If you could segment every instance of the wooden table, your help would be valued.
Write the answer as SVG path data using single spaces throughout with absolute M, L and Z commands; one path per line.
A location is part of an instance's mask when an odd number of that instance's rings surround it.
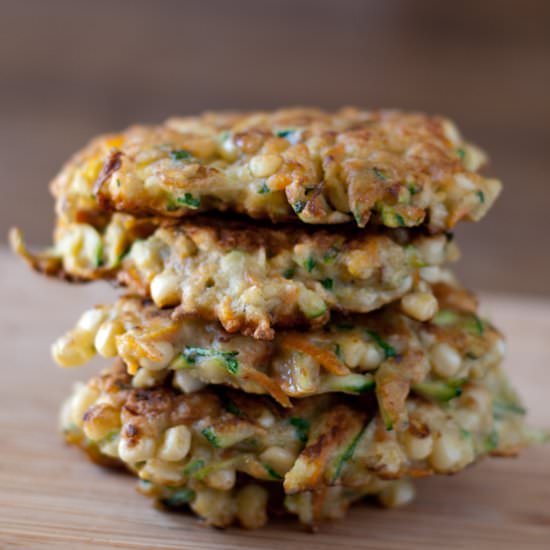
M 353 509 L 346 520 L 324 526 L 316 536 L 305 532 L 295 523 L 280 521 L 254 533 L 232 528 L 225 531 L 203 528 L 191 516 L 163 513 L 153 508 L 149 500 L 135 493 L 133 478 L 101 469 L 89 463 L 78 450 L 65 446 L 56 430 L 57 410 L 75 380 L 89 378 L 97 369 L 97 364 L 67 372 L 53 367 L 48 344 L 71 324 L 85 307 L 112 298 L 113 292 L 103 284 L 74 287 L 49 281 L 28 272 L 22 264 L 0 250 L 0 317 L 3 382 L 0 388 L 0 548 L 182 548 L 187 549 L 228 548 L 361 548 L 394 549 L 411 548 L 434 549 L 448 548 L 519 549 L 550 548 L 550 446 L 530 450 L 517 459 L 491 459 L 457 476 L 422 480 L 417 483 L 418 497 L 414 504 L 401 510 L 386 511 L 364 504 Z M 509 337 L 508 369 L 529 406 L 533 425 L 550 425 L 550 302 L 506 296 L 486 296 L 483 305 Z

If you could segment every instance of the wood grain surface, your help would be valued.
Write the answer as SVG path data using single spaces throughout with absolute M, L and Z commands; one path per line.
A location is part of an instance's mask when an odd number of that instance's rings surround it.
M 222 531 L 202 527 L 191 515 L 164 513 L 153 508 L 149 500 L 135 493 L 132 477 L 103 470 L 88 462 L 78 450 L 65 446 L 56 430 L 58 407 L 75 380 L 91 377 L 99 364 L 75 370 L 61 370 L 53 366 L 49 354 L 49 343 L 70 325 L 85 307 L 111 298 L 113 292 L 104 284 L 73 287 L 39 278 L 5 252 L 0 252 L 0 324 L 3 382 L 0 387 L 0 548 L 30 549 L 123 548 L 239 549 L 246 548 L 271 549 L 275 548 L 418 549 L 466 548 L 493 549 L 550 549 L 550 447 L 533 448 L 516 459 L 489 459 L 457 476 L 419 480 L 417 501 L 405 509 L 388 511 L 366 504 L 356 506 L 345 520 L 326 525 L 315 535 L 304 532 L 295 522 L 280 520 L 259 531 L 247 532 L 234 528 Z M 509 336 L 508 370 L 529 407 L 533 425 L 550 425 L 550 302 L 494 294 L 484 298 L 484 309 Z

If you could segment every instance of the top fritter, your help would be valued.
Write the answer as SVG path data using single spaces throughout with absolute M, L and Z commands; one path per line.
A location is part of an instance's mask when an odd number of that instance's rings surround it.
M 201 116 L 171 119 L 159 127 L 135 126 L 118 135 L 108 135 L 97 138 L 71 160 L 53 182 L 52 190 L 57 200 L 57 214 L 67 221 L 79 221 L 107 208 L 134 214 L 153 214 L 178 218 L 204 211 L 231 211 L 274 222 L 298 220 L 312 224 L 334 224 L 355 221 L 360 228 L 372 224 L 393 227 L 426 226 L 432 233 L 450 229 L 461 219 L 478 220 L 487 212 L 502 187 L 498 180 L 485 178 L 476 172 L 485 163 L 485 155 L 475 147 L 464 142 L 453 123 L 443 118 L 395 111 L 361 111 L 349 108 L 333 113 L 310 109 L 289 109 L 270 112 L 242 113 L 207 113 Z

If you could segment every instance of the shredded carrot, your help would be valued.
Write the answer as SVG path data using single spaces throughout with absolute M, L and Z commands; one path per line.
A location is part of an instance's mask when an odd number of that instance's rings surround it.
M 162 359 L 162 356 L 159 350 L 151 343 L 144 341 L 139 341 L 135 336 L 130 334 L 126 334 L 124 338 L 124 343 L 132 352 L 134 354 L 140 358 L 146 358 L 153 362 Z
M 456 224 L 456 223 L 469 214 L 470 208 L 465 206 L 461 206 L 463 207 L 458 208 L 453 212 L 448 221 L 447 224 L 448 229 L 452 229 Z
M 343 364 L 333 352 L 316 346 L 310 343 L 307 338 L 295 333 L 286 333 L 280 337 L 280 344 L 284 349 L 300 351 L 310 356 L 314 359 L 324 368 L 332 374 L 340 376 L 350 374 L 350 370 Z
M 247 368 L 244 372 L 242 377 L 251 380 L 266 389 L 271 396 L 280 404 L 284 407 L 288 408 L 292 406 L 292 404 L 288 396 L 283 391 L 279 385 L 273 380 L 263 373 L 255 369 Z
M 128 373 L 132 376 L 136 375 L 139 369 L 139 365 L 136 361 L 132 360 L 127 362 L 126 363 L 126 368 Z
M 154 342 L 157 341 L 169 341 L 169 343 L 173 343 L 173 341 L 179 330 L 178 324 L 164 324 L 164 318 L 162 323 L 156 323 L 152 322 L 150 327 L 143 335 L 149 340 Z

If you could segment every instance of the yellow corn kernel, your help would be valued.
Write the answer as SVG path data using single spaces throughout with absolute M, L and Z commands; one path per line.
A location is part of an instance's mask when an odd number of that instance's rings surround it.
M 51 353 L 54 360 L 57 364 L 63 367 L 70 367 L 79 366 L 89 361 L 95 354 L 95 349 L 93 345 L 93 337 L 88 333 L 76 330 L 74 330 L 59 338 L 55 341 L 51 348 Z
M 408 479 L 404 479 L 392 483 L 381 492 L 379 496 L 379 499 L 383 506 L 390 508 L 403 506 L 412 502 L 415 496 L 415 492 L 413 484 Z
M 108 320 L 101 325 L 95 337 L 94 344 L 96 349 L 99 354 L 106 358 L 115 357 L 117 353 L 116 337 L 124 332 L 124 327 L 120 321 L 114 320 Z
M 177 370 L 174 375 L 173 382 L 174 387 L 178 388 L 184 393 L 188 394 L 193 393 L 201 389 L 205 386 L 205 383 L 190 373 L 182 370 Z
M 146 357 L 140 358 L 139 363 L 141 367 L 154 371 L 163 369 L 171 362 L 175 355 L 175 351 L 173 345 L 169 342 L 163 341 L 159 341 L 151 344 L 156 352 L 156 356 L 154 360 L 150 359 Z
M 222 490 L 227 491 L 233 488 L 235 484 L 236 480 L 236 473 L 234 469 L 228 468 L 215 470 L 206 476 L 205 483 L 210 487 L 214 489 Z
M 157 457 L 165 461 L 174 462 L 183 460 L 188 453 L 191 445 L 191 432 L 185 425 L 178 425 L 170 428 L 165 431 L 164 436 L 159 449 L 157 453 Z
M 407 431 L 403 437 L 403 442 L 406 454 L 412 460 L 422 460 L 427 458 L 430 454 L 432 450 L 433 442 L 432 436 L 428 434 L 424 437 L 418 437 Z
M 362 370 L 369 370 L 377 368 L 384 358 L 383 352 L 379 347 L 356 336 L 341 338 L 339 342 L 343 358 L 346 365 L 353 369 L 358 368 Z
M 414 292 L 404 296 L 401 300 L 401 309 L 405 314 L 414 319 L 424 322 L 432 318 L 438 312 L 438 303 L 436 298 L 431 293 L 425 292 Z
M 75 392 L 71 402 L 71 411 L 72 423 L 81 428 L 83 424 L 83 418 L 86 411 L 97 399 L 99 397 L 99 393 L 95 390 L 84 384 L 77 384 L 75 388 Z
M 255 529 L 263 526 L 267 521 L 267 511 L 268 493 L 266 489 L 258 485 L 250 484 L 241 489 L 237 496 L 237 516 L 241 526 L 247 529 Z
M 443 342 L 438 342 L 430 350 L 430 355 L 432 368 L 437 375 L 446 378 L 453 378 L 458 372 L 462 365 L 462 359 L 460 354 L 451 346 Z
M 149 458 L 144 466 L 140 469 L 139 474 L 140 478 L 150 481 L 157 484 L 167 485 L 176 484 L 183 480 L 183 475 L 181 465 L 173 462 L 167 462 L 157 458 Z
M 180 301 L 180 295 L 179 278 L 172 270 L 166 270 L 157 275 L 152 279 L 150 287 L 151 297 L 158 307 L 163 307 L 175 305 Z
M 266 449 L 260 456 L 261 463 L 266 463 L 278 473 L 282 475 L 289 471 L 293 465 L 296 459 L 295 454 L 282 447 L 277 446 L 273 446 Z
M 448 473 L 454 472 L 460 470 L 473 461 L 473 451 L 469 442 L 466 438 L 460 437 L 459 434 L 443 432 L 434 439 L 433 449 L 429 458 L 431 464 L 437 472 Z
M 236 515 L 237 509 L 236 499 L 233 498 L 230 492 L 211 489 L 205 489 L 203 490 L 198 490 L 195 498 L 191 504 L 191 508 L 209 524 L 216 526 L 223 527 L 231 524 Z
M 123 437 L 120 440 L 118 450 L 119 456 L 122 461 L 126 463 L 131 464 L 152 458 L 155 453 L 155 441 L 149 437 L 142 437 L 138 440 L 129 440 Z
M 83 417 L 83 431 L 87 438 L 93 441 L 99 441 L 103 439 L 114 432 L 119 431 L 121 423 L 119 410 L 111 405 L 104 403 L 99 403 L 88 408 Z
M 282 158 L 276 154 L 263 154 L 252 157 L 249 164 L 250 170 L 254 177 L 263 178 L 271 176 L 278 170 L 282 163 Z
M 79 319 L 77 323 L 76 328 L 80 329 L 81 331 L 90 333 L 95 335 L 101 324 L 107 316 L 107 312 L 104 307 L 96 307 L 86 311 Z

